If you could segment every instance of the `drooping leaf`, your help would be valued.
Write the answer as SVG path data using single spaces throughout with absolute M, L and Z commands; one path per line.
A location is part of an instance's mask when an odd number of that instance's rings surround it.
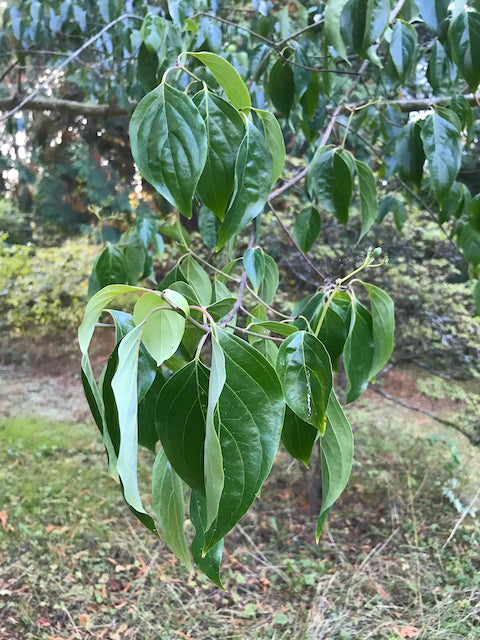
M 295 458 L 303 462 L 307 468 L 310 459 L 313 446 L 319 434 L 318 430 L 308 423 L 302 420 L 287 406 L 286 409 L 281 439 L 288 452 Z
M 453 58 L 463 76 L 466 80 L 472 92 L 476 91 L 480 82 L 480 67 L 479 63 L 480 55 L 480 13 L 473 11 L 462 11 L 454 18 L 450 24 L 448 32 L 448 39 L 452 53 Z
M 413 68 L 417 53 L 417 31 L 409 24 L 401 20 L 397 20 L 392 32 L 390 44 L 390 55 L 394 66 L 401 82 L 404 83 L 406 79 L 411 72 Z
M 222 221 L 234 189 L 235 165 L 238 148 L 245 134 L 245 126 L 242 116 L 229 103 L 205 88 L 205 89 L 194 96 L 193 100 L 205 122 L 208 145 L 208 151 L 205 166 L 197 186 L 197 191 L 203 203 Z
M 217 250 L 221 249 L 229 240 L 248 225 L 255 217 L 261 213 L 268 198 L 272 181 L 272 156 L 263 136 L 254 125 L 249 122 L 246 134 L 240 146 L 237 157 L 235 169 L 235 190 L 231 203 L 219 230 Z
M 277 112 L 284 118 L 288 118 L 294 102 L 295 88 L 293 71 L 291 65 L 283 59 L 279 58 L 272 67 L 269 77 L 268 87 L 270 98 Z
M 322 501 L 320 513 L 317 520 L 316 535 L 317 542 L 324 527 L 328 514 L 332 507 L 347 485 L 351 471 L 353 459 L 353 434 L 349 423 L 334 391 L 331 392 L 326 412 L 327 424 L 325 432 L 321 439 L 322 481 Z
M 263 126 L 265 139 L 269 148 L 271 153 L 273 166 L 272 171 L 272 186 L 277 181 L 283 171 L 286 155 L 285 145 L 281 128 L 277 120 L 273 114 L 268 111 L 258 109 L 254 110 L 261 120 Z
M 452 64 L 448 57 L 442 44 L 436 39 L 430 53 L 427 71 L 427 79 L 435 93 L 439 93 L 443 85 L 449 86 L 451 79 L 451 70 Z
M 477 281 L 473 289 L 473 297 L 475 309 L 475 315 L 480 316 L 480 280 L 478 281 Z
M 344 151 L 339 151 L 331 147 L 320 147 L 316 152 L 309 167 L 306 185 L 310 198 L 317 200 L 322 207 L 333 214 L 342 224 L 346 224 L 348 220 L 349 207 L 353 188 L 353 172 L 349 154 Z
M 144 323 L 142 339 L 145 346 L 156 362 L 158 366 L 173 355 L 181 342 L 185 328 L 185 319 L 188 315 L 189 311 L 188 303 L 182 295 L 175 291 L 167 289 L 160 294 L 152 292 L 147 293 L 139 299 L 134 308 L 133 315 L 136 324 Z M 183 310 L 183 315 L 176 310 Z
M 188 218 L 192 216 L 192 199 L 205 165 L 207 154 L 207 136 L 204 122 L 192 100 L 182 92 L 163 82 L 141 100 L 132 116 L 130 123 L 130 138 L 133 157 L 142 176 L 169 202 Z
M 362 283 L 368 293 L 371 308 L 373 340 L 374 348 L 371 368 L 369 374 L 369 378 L 373 378 L 387 363 L 393 351 L 395 318 L 394 315 L 394 305 L 393 301 L 388 294 L 378 287 L 374 285 L 366 283 Z
M 465 96 L 459 94 L 453 96 L 450 102 L 449 109 L 456 113 L 461 123 L 461 130 L 465 129 L 467 134 L 467 142 L 469 142 L 471 138 L 473 129 L 473 112 L 471 107 Z
M 321 219 L 318 210 L 312 206 L 307 206 L 299 212 L 295 219 L 293 230 L 293 237 L 304 253 L 308 252 L 311 247 L 318 237 L 321 227 Z
M 190 517 L 195 529 L 195 536 L 191 545 L 191 550 L 193 558 L 198 567 L 206 575 L 216 584 L 223 589 L 219 572 L 223 549 L 223 538 L 216 543 L 204 556 L 203 554 L 207 517 L 207 510 L 205 497 L 195 491 L 192 491 L 190 503 Z
M 160 524 L 165 542 L 170 549 L 189 571 L 193 570 L 189 551 L 184 531 L 185 506 L 182 482 L 180 478 L 175 472 L 167 458 L 162 448 L 156 456 L 152 474 L 152 509 Z
M 400 175 L 405 181 L 413 183 L 419 187 L 423 176 L 423 167 L 425 160 L 425 155 L 422 143 L 421 135 L 421 128 L 418 122 L 410 122 L 402 128 L 395 140 L 395 154 L 397 165 L 397 169 Z
M 421 132 L 421 136 L 430 174 L 431 186 L 437 200 L 441 206 L 448 193 L 452 184 L 456 178 L 461 164 L 461 154 L 462 146 L 460 133 L 456 127 L 435 112 L 426 117 Z
M 114 284 L 125 284 L 129 283 L 129 265 L 123 248 L 112 245 L 107 245 L 98 258 L 95 263 L 94 274 L 100 288 Z
M 466 261 L 477 267 L 480 263 L 480 232 L 475 230 L 470 223 L 466 222 L 461 229 L 459 236 L 459 244 Z
M 240 76 L 236 70 L 231 64 L 221 57 L 215 54 L 208 52 L 187 52 L 187 55 L 193 56 L 201 61 L 211 72 L 224 91 L 226 96 L 236 109 L 251 108 L 251 101 L 248 90 Z
M 324 344 L 331 358 L 333 369 L 338 369 L 338 361 L 343 352 L 344 347 L 347 336 L 350 323 L 351 307 L 351 302 L 349 298 L 345 300 L 341 297 L 342 293 L 339 292 L 334 298 L 330 304 L 323 319 L 318 335 L 319 340 Z M 318 323 L 320 319 L 320 314 L 323 310 L 323 306 L 326 302 L 324 297 L 323 303 L 318 306 L 314 314 L 310 319 L 314 330 L 318 330 Z M 309 309 L 305 311 L 309 314 Z
M 394 221 L 395 225 L 398 230 L 401 230 L 407 218 L 405 204 L 397 198 L 393 196 L 386 196 L 379 204 L 377 217 L 377 221 L 380 223 L 390 211 L 393 213 Z
M 326 4 L 324 16 L 325 24 L 325 35 L 328 42 L 343 59 L 347 61 L 347 53 L 344 41 L 343 40 L 341 30 L 341 17 L 343 9 L 349 0 L 331 0 Z
M 142 335 L 143 325 L 139 325 L 130 331 L 121 341 L 118 348 L 118 366 L 111 383 L 118 412 L 118 421 L 120 432 L 120 443 L 117 462 L 117 469 L 122 485 L 125 500 L 137 517 L 151 530 L 156 532 L 155 523 L 149 514 L 145 511 L 139 493 L 137 475 L 138 436 L 137 409 L 137 390 L 138 352 Z
M 205 485 L 206 502 L 207 510 L 206 529 L 210 527 L 217 517 L 221 498 L 224 486 L 225 474 L 223 457 L 218 430 L 219 407 L 218 403 L 226 381 L 225 356 L 216 337 L 213 333 L 211 338 L 212 348 L 212 355 L 209 380 L 204 453 Z
M 442 22 L 446 19 L 450 0 L 416 0 L 422 18 L 435 32 L 439 32 L 439 28 Z
M 260 291 L 260 296 L 262 300 L 266 302 L 266 304 L 271 304 L 277 291 L 279 284 L 279 272 L 278 267 L 274 259 L 269 255 L 265 253 L 265 274 Z
M 190 486 L 196 491 L 205 493 L 203 452 L 208 392 L 208 371 L 202 363 L 196 360 L 186 364 L 169 378 L 158 395 L 156 406 L 156 423 L 160 440 L 167 456 L 177 474 Z
M 284 405 L 282 389 L 274 369 L 258 351 L 247 343 L 233 335 L 218 329 L 218 339 L 225 356 L 226 380 L 220 397 L 217 417 L 225 471 L 225 480 L 216 520 L 206 532 L 203 553 L 208 551 L 233 527 L 249 508 L 270 471 L 278 446 L 283 423 Z
M 211 211 L 206 206 L 202 205 L 199 212 L 198 219 L 199 232 L 204 243 L 211 251 L 215 250 L 218 240 L 217 229 L 218 231 L 218 217 Z
M 265 276 L 265 255 L 262 249 L 258 247 L 253 248 L 246 249 L 243 259 L 244 268 L 256 294 Z
M 358 398 L 366 389 L 370 378 L 374 355 L 374 347 L 372 323 L 372 316 L 361 303 L 356 302 L 352 319 L 352 326 L 345 343 L 343 359 L 348 383 L 347 387 L 346 402 L 349 403 Z
M 156 445 L 159 439 L 156 422 L 156 409 L 157 399 L 161 389 L 166 381 L 160 369 L 159 368 L 153 382 L 144 397 L 139 401 L 138 410 L 138 441 L 140 445 L 149 449 L 154 453 L 156 449 Z
M 292 69 L 295 92 L 295 104 L 298 104 L 310 84 L 312 73 L 307 67 L 311 66 L 302 46 L 295 46 L 293 59 L 295 64 Z
M 333 378 L 330 358 L 323 344 L 312 334 L 303 331 L 299 331 L 284 340 L 279 350 L 276 369 L 284 391 L 286 402 L 290 409 L 303 420 L 316 428 L 323 434 L 325 427 L 325 414 L 329 396 L 333 385 Z
M 469 221 L 472 227 L 475 231 L 480 232 L 480 194 L 475 195 L 470 202 L 469 213 Z
M 192 256 L 188 255 L 181 263 L 179 267 L 179 276 L 182 276 L 185 281 L 192 288 L 196 295 L 197 299 L 201 305 L 207 307 L 212 301 L 212 285 L 209 277 L 205 270 Z
M 377 191 L 375 179 L 369 166 L 359 160 L 355 160 L 355 164 L 358 178 L 361 213 L 361 233 L 359 238 L 359 242 L 369 230 L 376 219 L 377 213 Z

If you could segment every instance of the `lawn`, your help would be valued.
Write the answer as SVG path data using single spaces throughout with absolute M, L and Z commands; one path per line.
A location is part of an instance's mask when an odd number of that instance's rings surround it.
M 480 454 L 463 436 L 419 413 L 394 405 L 371 391 L 348 412 L 355 431 L 356 461 L 350 485 L 330 517 L 328 528 L 317 546 L 314 541 L 315 516 L 310 512 L 309 495 L 315 476 L 281 452 L 276 467 L 254 507 L 226 540 L 223 564 L 224 592 L 200 574 L 189 575 L 160 541 L 139 527 L 130 515 L 113 480 L 107 475 L 103 449 L 93 423 L 53 421 L 26 404 L 0 422 L 0 638 L 9 640 L 106 639 L 230 639 L 251 638 L 347 640 L 415 638 L 433 640 L 477 639 L 480 629 L 480 527 L 473 500 L 479 488 Z M 416 399 L 450 417 L 453 401 L 438 397 L 438 383 L 424 375 L 417 384 Z M 416 376 L 407 371 L 390 380 L 389 385 L 415 385 Z M 149 454 L 145 452 L 140 462 L 140 483 L 148 483 Z M 466 403 L 454 405 L 459 416 Z

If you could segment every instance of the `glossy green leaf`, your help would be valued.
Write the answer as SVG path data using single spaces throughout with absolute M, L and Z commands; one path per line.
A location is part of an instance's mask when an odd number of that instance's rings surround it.
M 324 527 L 328 513 L 347 485 L 351 472 L 353 460 L 353 434 L 349 423 L 335 393 L 332 392 L 329 399 L 326 416 L 327 422 L 325 433 L 321 439 L 322 489 L 322 501 L 320 513 L 317 520 L 316 535 L 317 542 Z
M 333 214 L 342 224 L 346 224 L 348 220 L 349 207 L 353 188 L 353 173 L 349 154 L 343 151 L 339 151 L 332 147 L 321 147 L 316 151 L 309 168 L 306 185 L 310 198 L 318 201 L 321 206 Z
M 475 230 L 470 223 L 465 223 L 461 229 L 459 236 L 459 245 L 466 260 L 473 265 L 476 266 L 480 265 L 480 232 Z
M 319 434 L 318 430 L 308 423 L 302 420 L 287 406 L 286 409 L 281 439 L 283 444 L 289 453 L 295 458 L 303 462 L 307 468 L 310 459 L 313 446 Z
M 453 59 L 457 65 L 461 73 L 467 82 L 472 92 L 476 91 L 480 82 L 480 13 L 473 11 L 462 11 L 453 19 L 449 26 L 448 37 Z
M 117 462 L 117 469 L 122 485 L 125 500 L 135 513 L 141 515 L 141 519 L 151 530 L 155 530 L 153 519 L 148 515 L 143 506 L 138 489 L 137 470 L 138 440 L 137 403 L 138 352 L 142 335 L 143 325 L 139 325 L 130 331 L 120 342 L 118 350 L 118 366 L 111 383 L 118 412 L 118 421 L 120 432 L 120 443 Z
M 114 245 L 107 245 L 95 262 L 94 271 L 95 277 L 100 288 L 114 284 L 125 284 L 129 283 L 129 267 L 124 249 Z
M 257 329 L 265 329 L 283 337 L 287 337 L 298 331 L 297 327 L 293 326 L 289 324 L 279 322 L 264 320 L 266 321 L 255 322 L 251 324 L 246 327 L 250 330 L 254 331 Z M 261 307 L 264 309 L 266 307 Z
M 278 267 L 274 259 L 269 255 L 265 253 L 265 274 L 260 291 L 260 298 L 267 304 L 271 304 L 276 294 L 279 284 L 279 272 Z
M 189 284 L 195 293 L 197 298 L 201 305 L 207 307 L 212 301 L 212 285 L 209 276 L 205 270 L 192 256 L 188 255 L 179 265 L 179 271 L 185 282 Z
M 154 218 L 143 217 L 137 219 L 136 226 L 138 237 L 143 247 L 148 249 L 150 245 L 155 243 L 158 230 L 158 221 Z
M 409 24 L 401 20 L 397 20 L 392 32 L 390 44 L 390 55 L 394 66 L 401 82 L 404 82 L 413 69 L 417 53 L 417 31 Z
M 207 308 L 208 313 L 210 314 L 215 321 L 218 321 L 225 317 L 233 308 L 237 299 L 232 297 L 228 297 L 220 300 L 214 303 Z
M 182 482 L 180 478 L 175 472 L 162 449 L 156 456 L 152 474 L 152 510 L 160 524 L 165 542 L 178 559 L 186 566 L 189 571 L 193 570 L 189 551 L 184 531 L 185 506 Z
M 459 218 L 462 214 L 466 207 L 466 186 L 458 182 L 454 182 L 446 198 L 443 202 L 439 216 L 439 224 L 443 224 L 451 218 Z
M 338 369 L 338 361 L 343 352 L 344 347 L 347 336 L 350 319 L 350 309 L 347 313 L 343 308 L 336 304 L 334 299 L 327 310 L 318 333 L 318 338 L 325 346 L 330 356 L 334 369 Z M 320 304 L 316 313 L 311 319 L 313 329 L 317 330 L 318 326 L 319 316 L 325 303 L 325 298 L 323 304 Z M 350 308 L 350 299 L 347 304 Z M 344 301 L 340 301 L 342 305 Z
M 457 128 L 437 113 L 433 113 L 427 116 L 422 127 L 421 136 L 429 169 L 431 186 L 437 200 L 441 206 L 460 170 L 462 146 L 460 133 Z
M 374 285 L 362 282 L 368 294 L 371 308 L 373 339 L 374 348 L 371 368 L 369 374 L 369 378 L 373 378 L 386 365 L 392 354 L 394 343 L 394 330 L 395 326 L 394 307 L 393 301 L 388 294 L 378 287 Z
M 437 33 L 442 22 L 446 19 L 450 0 L 416 0 L 422 19 Z
M 199 212 L 198 219 L 199 232 L 204 243 L 213 252 L 217 246 L 218 238 L 217 232 L 218 228 L 218 217 L 211 211 L 206 206 L 202 205 Z
M 476 316 L 480 316 L 480 281 L 479 279 L 474 286 L 473 291 L 473 297 L 475 310 L 475 314 Z
M 192 199 L 206 162 L 208 141 L 204 122 L 192 100 L 182 92 L 162 82 L 160 86 L 148 94 L 141 100 L 132 116 L 130 123 L 130 138 L 133 157 L 142 176 L 169 202 L 188 218 L 192 216 Z
M 248 90 L 240 76 L 233 66 L 220 56 L 209 52 L 201 52 L 197 53 L 189 52 L 186 54 L 193 56 L 201 61 L 211 72 L 224 91 L 226 96 L 236 109 L 251 108 L 251 101 Z
M 296 46 L 294 51 L 293 60 L 295 64 L 292 68 L 295 91 L 295 104 L 298 104 L 309 86 L 312 76 L 312 72 L 306 68 L 311 66 L 302 46 Z
M 332 389 L 333 379 L 330 357 L 324 345 L 312 334 L 302 331 L 298 331 L 286 339 L 280 347 L 277 362 L 276 369 L 284 390 L 286 402 L 292 411 L 303 420 L 316 428 L 323 434 L 325 427 L 325 414 L 329 396 Z
M 331 0 L 326 4 L 324 13 L 325 27 L 325 35 L 328 42 L 343 59 L 347 61 L 347 53 L 344 41 L 343 40 L 341 30 L 341 17 L 343 9 L 349 0 Z
M 243 262 L 244 268 L 255 292 L 258 293 L 259 288 L 265 276 L 265 254 L 261 248 L 256 247 L 247 249 L 243 257 Z
M 472 227 L 475 231 L 480 232 L 480 194 L 475 195 L 470 202 L 469 213 L 469 221 Z
M 401 230 L 407 218 L 405 204 L 397 198 L 393 196 L 386 196 L 379 204 L 377 217 L 377 221 L 380 223 L 390 211 L 393 214 L 395 225 L 398 230 Z
M 216 519 L 223 490 L 225 477 L 224 464 L 218 429 L 219 408 L 218 403 L 226 380 L 225 357 L 216 336 L 211 334 L 212 353 L 209 382 L 204 453 L 205 486 L 207 513 L 206 526 L 207 530 Z
M 280 57 L 275 63 L 270 71 L 268 89 L 271 101 L 279 115 L 284 118 L 288 118 L 294 102 L 295 90 L 294 77 L 291 65 Z
M 469 142 L 471 138 L 473 129 L 473 111 L 471 106 L 464 95 L 459 94 L 452 96 L 449 107 L 454 112 L 455 112 L 459 119 L 461 124 L 461 130 L 465 129 L 467 134 L 467 142 Z
M 371 314 L 358 302 L 356 302 L 352 319 L 352 327 L 345 343 L 343 359 L 345 369 L 347 376 L 347 387 L 346 402 L 348 403 L 357 399 L 367 388 L 373 363 L 374 353 L 374 348 L 372 318 Z
M 226 380 L 219 401 L 217 418 L 225 471 L 225 480 L 216 520 L 206 532 L 203 553 L 208 551 L 233 527 L 249 508 L 271 469 L 279 443 L 284 414 L 284 400 L 281 386 L 274 369 L 257 350 L 244 341 L 233 335 L 218 329 L 218 339 L 225 356 Z
M 435 93 L 439 93 L 443 86 L 449 86 L 451 81 L 451 70 L 452 64 L 448 57 L 442 44 L 436 39 L 430 53 L 427 71 L 427 79 Z
M 82 322 L 78 330 L 78 335 L 79 345 L 83 355 L 87 352 L 99 315 L 113 300 L 123 294 L 136 291 L 141 292 L 147 292 L 145 288 L 117 284 L 119 285 L 110 285 L 104 288 L 92 297 L 87 304 Z
M 216 543 L 204 556 L 203 551 L 205 540 L 206 523 L 207 519 L 206 514 L 207 510 L 205 497 L 195 491 L 192 491 L 190 503 L 190 518 L 195 528 L 195 536 L 191 545 L 191 550 L 193 558 L 199 569 L 221 588 L 224 588 L 221 582 L 219 570 L 222 557 L 223 547 L 223 538 Z
M 412 182 L 419 187 L 423 176 L 423 167 L 425 160 L 425 155 L 422 143 L 421 135 L 421 128 L 418 122 L 408 122 L 401 130 L 395 140 L 395 153 L 397 168 L 401 178 L 408 182 Z
M 272 157 L 264 137 L 255 126 L 249 122 L 246 134 L 240 146 L 237 157 L 235 169 L 235 189 L 233 198 L 218 233 L 218 250 L 222 248 L 230 239 L 243 229 L 257 216 L 262 212 L 268 198 L 272 181 Z
M 189 312 L 188 303 L 182 295 L 175 291 L 166 289 L 162 294 L 151 292 L 147 293 L 139 299 L 134 308 L 133 315 L 136 324 L 144 323 L 142 340 L 148 351 L 155 360 L 158 366 L 173 355 L 181 342 L 185 328 L 185 318 Z M 179 313 L 176 308 L 180 309 L 184 314 Z
M 238 148 L 245 136 L 245 125 L 242 116 L 229 103 L 206 89 L 198 93 L 193 99 L 205 123 L 208 145 L 208 151 L 205 166 L 197 186 L 197 190 L 202 202 L 222 221 L 234 190 L 235 166 Z
M 273 164 L 272 171 L 272 185 L 277 181 L 283 171 L 286 155 L 285 145 L 281 128 L 275 116 L 268 111 L 257 109 L 256 113 L 262 121 L 265 139 L 270 150 Z
M 361 215 L 361 233 L 359 238 L 359 242 L 370 229 L 372 225 L 376 220 L 378 203 L 377 202 L 377 191 L 375 179 L 369 166 L 359 160 L 355 160 L 355 166 L 357 171 L 359 191 Z
M 157 399 L 161 389 L 166 381 L 160 369 L 159 368 L 150 387 L 138 404 L 138 440 L 139 444 L 155 453 L 156 449 L 156 445 L 159 439 L 156 423 L 156 409 Z
M 158 394 L 156 406 L 156 421 L 159 437 L 166 454 L 176 472 L 187 484 L 200 493 L 205 493 L 203 452 L 208 392 L 208 369 L 200 362 L 196 360 L 186 364 L 169 378 Z
M 321 227 L 321 219 L 318 210 L 312 206 L 307 206 L 299 212 L 295 219 L 293 227 L 293 237 L 299 246 L 305 253 L 307 253 L 318 237 Z

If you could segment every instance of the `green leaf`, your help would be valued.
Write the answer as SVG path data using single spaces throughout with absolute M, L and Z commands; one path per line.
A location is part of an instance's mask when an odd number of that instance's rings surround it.
M 325 428 L 325 413 L 333 382 L 332 368 L 330 358 L 324 345 L 312 334 L 303 331 L 299 331 L 284 340 L 279 350 L 276 369 L 284 390 L 286 402 L 292 411 L 303 420 L 323 433 Z
M 456 113 L 461 123 L 461 130 L 465 129 L 467 134 L 467 141 L 468 143 L 471 139 L 473 128 L 473 113 L 472 108 L 466 98 L 460 94 L 452 96 L 449 107 L 452 111 Z
M 110 285 L 104 288 L 92 297 L 87 304 L 85 311 L 83 320 L 78 330 L 78 337 L 80 348 L 83 354 L 87 352 L 99 315 L 113 300 L 123 294 L 131 292 L 145 292 L 148 290 L 141 287 L 136 287 L 128 285 L 119 284 L 117 285 Z
M 271 304 L 276 294 L 279 284 L 279 272 L 278 267 L 274 259 L 269 255 L 265 253 L 265 274 L 260 291 L 260 298 L 267 304 Z
M 475 314 L 476 316 L 480 316 L 480 279 L 475 285 L 473 289 L 473 297 L 475 309 Z
M 204 556 L 203 551 L 205 541 L 206 521 L 206 514 L 207 510 L 205 497 L 199 494 L 195 491 L 192 491 L 190 503 L 190 517 L 195 529 L 195 536 L 191 545 L 191 551 L 195 562 L 201 571 L 211 579 L 216 584 L 223 589 L 220 577 L 219 570 L 222 557 L 223 545 L 223 538 L 216 543 Z
M 350 160 L 350 156 L 347 152 L 339 151 L 332 147 L 321 147 L 316 151 L 309 168 L 306 184 L 310 199 L 316 199 L 323 208 L 332 213 L 341 223 L 347 225 L 349 208 L 353 187 L 353 172 Z
M 156 239 L 158 230 L 158 222 L 155 218 L 143 217 L 141 218 L 137 218 L 136 227 L 138 238 L 143 247 L 147 249 L 149 248 L 149 246 L 157 241 Z
M 225 480 L 223 456 L 215 418 L 219 419 L 219 399 L 226 381 L 225 357 L 216 336 L 212 333 L 211 341 L 212 345 L 212 356 L 209 381 L 204 454 L 205 486 L 207 513 L 206 528 L 210 527 L 217 517 Z
M 430 175 L 431 186 L 438 202 L 441 206 L 457 176 L 461 164 L 461 155 L 462 147 L 460 134 L 457 128 L 437 113 L 427 115 L 422 128 L 421 135 Z
M 343 352 L 344 347 L 348 332 L 351 314 L 351 299 L 343 300 L 338 293 L 332 301 L 327 310 L 318 333 L 318 338 L 325 346 L 330 356 L 334 369 L 338 369 L 338 361 Z M 311 317 L 312 329 L 317 330 L 318 324 L 323 307 L 326 302 L 325 297 L 322 302 L 318 307 L 317 312 Z M 304 315 L 309 312 L 306 308 Z
M 450 24 L 448 32 L 448 37 L 453 59 L 469 86 L 472 92 L 476 92 L 480 81 L 480 14 L 475 11 L 463 11 L 454 18 Z
M 294 61 L 296 66 L 292 67 L 295 90 L 295 105 L 299 102 L 305 93 L 311 81 L 312 73 L 309 69 L 302 68 L 311 66 L 302 46 L 296 46 L 294 52 Z
M 287 405 L 286 409 L 281 439 L 288 452 L 296 459 L 301 460 L 307 468 L 311 455 L 313 445 L 320 432 L 315 427 L 300 419 Z
M 243 257 L 243 262 L 244 268 L 255 292 L 258 293 L 259 288 L 265 276 L 265 254 L 261 248 L 256 247 L 247 249 Z
M 355 160 L 355 165 L 358 177 L 361 214 L 361 232 L 359 241 L 364 237 L 369 230 L 376 219 L 377 213 L 377 191 L 375 179 L 369 166 L 359 160 Z
M 169 378 L 158 394 L 156 406 L 156 421 L 159 437 L 166 454 L 177 474 L 193 489 L 203 494 L 205 490 L 203 452 L 208 391 L 208 369 L 200 362 L 196 360 L 186 364 Z
M 247 329 L 253 331 L 257 329 L 265 329 L 283 337 L 287 337 L 298 331 L 297 327 L 287 324 L 280 322 L 272 321 L 264 320 L 266 321 L 254 322 L 248 325 Z M 266 307 L 261 307 L 264 309 Z
M 469 221 L 472 227 L 475 231 L 480 232 L 480 194 L 475 195 L 470 202 L 469 213 Z
M 256 113 L 262 121 L 265 139 L 270 150 L 273 164 L 272 175 L 272 186 L 277 181 L 283 171 L 286 155 L 285 145 L 281 128 L 277 120 L 273 114 L 267 111 L 256 109 Z
M 372 320 L 373 341 L 374 347 L 372 363 L 368 378 L 373 378 L 387 363 L 393 351 L 395 319 L 394 314 L 394 304 L 390 296 L 377 286 L 362 282 L 368 294 L 371 308 Z
M 446 19 L 450 0 L 416 0 L 422 18 L 435 32 L 439 32 L 441 23 Z
M 144 323 L 142 339 L 145 346 L 156 362 L 158 366 L 173 355 L 181 342 L 185 328 L 185 318 L 189 312 L 188 303 L 182 295 L 175 291 L 167 289 L 160 294 L 152 292 L 147 293 L 139 299 L 134 308 L 133 315 L 136 324 Z M 185 314 L 181 315 L 175 308 L 180 308 Z
M 418 122 L 410 122 L 402 128 L 395 140 L 395 156 L 397 165 L 397 169 L 402 179 L 408 182 L 412 182 L 419 187 L 423 176 L 423 167 L 425 160 L 425 155 L 422 143 L 421 134 L 421 128 Z
M 120 432 L 120 443 L 117 462 L 117 469 L 122 485 L 125 500 L 134 512 L 150 530 L 156 531 L 154 522 L 144 509 L 138 489 L 137 470 L 138 438 L 137 407 L 137 391 L 138 353 L 142 335 L 143 325 L 139 325 L 130 331 L 120 342 L 118 350 L 118 366 L 111 383 L 118 412 L 118 421 Z
M 390 44 L 390 55 L 394 66 L 399 77 L 401 83 L 405 82 L 407 77 L 413 68 L 417 52 L 417 32 L 411 25 L 401 20 L 397 20 L 392 32 Z
M 353 460 L 353 435 L 350 425 L 334 392 L 332 392 L 329 399 L 326 416 L 327 422 L 325 433 L 321 439 L 322 483 L 322 501 L 320 513 L 317 520 L 316 535 L 317 542 L 324 527 L 328 514 L 332 507 L 347 485 L 351 472 Z
M 228 298 L 224 298 L 214 303 L 207 308 L 208 313 L 210 314 L 215 321 L 218 321 L 225 317 L 233 308 L 237 299 L 229 296 Z
M 393 214 L 395 225 L 398 230 L 401 230 L 407 218 L 405 204 L 401 201 L 393 196 L 386 196 L 379 204 L 377 217 L 377 221 L 381 223 L 387 214 L 391 211 Z
M 191 255 L 188 255 L 181 263 L 179 267 L 180 273 L 188 284 L 189 284 L 195 293 L 198 300 L 201 305 L 207 307 L 212 302 L 212 285 L 209 277 L 207 273 Z
M 328 42 L 343 59 L 347 61 L 348 59 L 345 44 L 342 37 L 341 28 L 341 17 L 343 9 L 349 0 L 330 0 L 325 7 L 324 17 L 325 23 L 325 35 Z
M 442 44 L 436 39 L 430 53 L 427 71 L 427 79 L 431 86 L 435 94 L 439 93 L 444 85 L 449 87 L 452 64 L 448 57 Z
M 230 239 L 243 229 L 258 215 L 262 212 L 269 195 L 272 182 L 272 156 L 263 136 L 254 125 L 248 122 L 247 131 L 238 151 L 235 169 L 235 190 L 231 203 L 219 230 L 217 251 L 221 249 Z
M 369 381 L 373 363 L 374 353 L 374 348 L 372 318 L 371 314 L 366 310 L 364 306 L 357 302 L 354 307 L 354 313 L 352 317 L 352 327 L 345 343 L 343 359 L 344 359 L 344 365 L 347 376 L 347 387 L 346 402 L 349 403 L 357 399 L 366 389 Z
M 205 164 L 207 155 L 207 137 L 204 122 L 192 100 L 182 92 L 162 82 L 160 86 L 148 94 L 141 100 L 132 116 L 130 123 L 130 138 L 133 157 L 142 176 L 169 202 L 188 218 L 192 216 L 192 199 Z
M 466 207 L 466 198 L 465 185 L 457 182 L 454 182 L 446 198 L 443 203 L 439 216 L 439 224 L 443 224 L 448 220 L 452 218 L 459 218 L 462 214 Z
M 186 55 L 190 55 L 200 60 L 211 72 L 224 91 L 226 96 L 236 109 L 251 108 L 251 101 L 248 90 L 240 76 L 233 66 L 221 57 L 215 54 L 207 52 L 187 52 Z
M 156 426 L 156 409 L 157 399 L 162 387 L 165 383 L 165 379 L 160 369 L 159 369 L 152 384 L 144 396 L 139 402 L 138 409 L 138 438 L 139 444 L 155 453 L 156 449 L 156 445 L 159 439 L 158 432 Z
M 295 88 L 293 71 L 291 65 L 280 57 L 275 63 L 270 71 L 268 85 L 268 89 L 271 101 L 281 117 L 288 119 L 294 100 Z
M 208 144 L 208 151 L 205 166 L 197 187 L 197 191 L 202 201 L 219 219 L 223 220 L 229 202 L 234 190 L 235 166 L 238 148 L 245 136 L 245 126 L 242 116 L 227 102 L 206 89 L 195 95 L 193 100 L 205 122 Z
M 215 214 L 211 211 L 206 206 L 202 205 L 199 212 L 198 219 L 199 232 L 205 245 L 212 251 L 214 251 L 217 245 L 218 239 L 217 233 L 218 225 L 218 219 Z
M 99 286 L 103 288 L 108 285 L 117 284 L 123 284 L 128 282 L 129 278 L 129 265 L 123 249 L 117 246 L 107 245 L 96 261 L 94 271 L 95 276 Z
M 318 237 L 321 227 L 321 219 L 318 210 L 313 206 L 307 206 L 296 216 L 293 227 L 293 237 L 304 253 L 307 253 Z
M 459 245 L 466 260 L 473 265 L 476 266 L 480 265 L 480 233 L 474 229 L 470 223 L 466 223 L 461 229 L 459 236 Z
M 217 419 L 225 471 L 225 480 L 216 520 L 206 532 L 203 553 L 207 552 L 233 527 L 249 508 L 270 471 L 278 448 L 284 415 L 284 403 L 282 389 L 274 369 L 256 349 L 237 337 L 217 328 L 219 343 L 225 355 L 226 379 L 219 401 Z
M 175 473 L 162 448 L 156 456 L 152 474 L 152 509 L 160 524 L 165 542 L 170 549 L 189 571 L 193 569 L 183 526 L 185 518 L 185 505 L 181 478 Z

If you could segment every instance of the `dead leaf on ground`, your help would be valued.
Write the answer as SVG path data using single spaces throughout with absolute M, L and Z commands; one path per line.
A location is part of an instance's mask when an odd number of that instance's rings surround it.
M 418 628 L 412 625 L 406 625 L 400 629 L 395 625 L 393 628 L 393 630 L 398 636 L 404 640 L 408 638 L 415 638 L 418 636 L 419 630 Z

